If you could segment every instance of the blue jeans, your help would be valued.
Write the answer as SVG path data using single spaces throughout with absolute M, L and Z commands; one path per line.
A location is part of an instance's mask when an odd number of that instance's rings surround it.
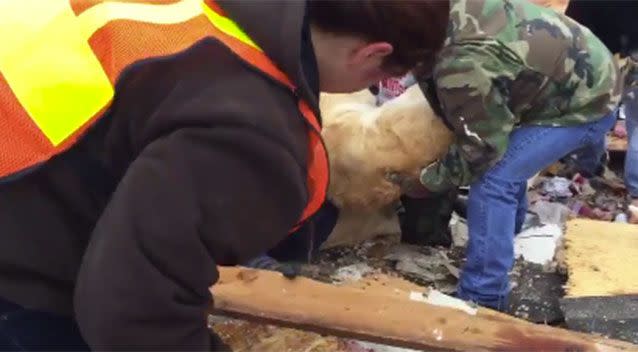
M 510 289 L 508 275 L 513 265 L 514 257 L 513 242 L 515 231 L 520 229 L 527 210 L 526 188 L 528 179 L 541 170 L 576 150 L 589 150 L 588 154 L 595 153 L 591 160 L 600 160 L 604 151 L 599 146 L 603 144 L 606 132 L 612 128 L 616 119 L 615 112 L 598 121 L 575 126 L 562 127 L 527 126 L 516 129 L 511 133 L 508 147 L 502 159 L 470 187 L 468 203 L 468 214 L 469 240 L 466 254 L 467 260 L 460 278 L 457 296 L 494 309 L 505 310 Z M 594 169 L 598 166 L 593 162 L 588 167 Z
M 35 351 L 39 350 L 56 351 L 91 351 L 81 336 L 75 320 L 69 317 L 24 308 L 18 305 L 0 298 L 0 351 Z
M 629 195 L 633 198 L 638 198 L 638 88 L 635 88 L 626 94 L 623 101 L 626 121 L 626 126 L 628 138 L 628 146 L 625 157 L 624 176 L 625 182 Z

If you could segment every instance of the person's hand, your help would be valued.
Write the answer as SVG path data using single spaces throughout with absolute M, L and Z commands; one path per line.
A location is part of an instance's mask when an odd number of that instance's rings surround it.
M 252 268 L 259 269 L 274 271 L 281 273 L 285 277 L 289 279 L 293 279 L 300 275 L 301 269 L 300 265 L 296 263 L 284 263 L 280 262 L 273 258 L 269 256 L 264 254 L 252 259 L 243 266 Z

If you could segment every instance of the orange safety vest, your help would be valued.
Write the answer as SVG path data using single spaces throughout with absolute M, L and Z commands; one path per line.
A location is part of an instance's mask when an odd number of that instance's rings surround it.
M 177 53 L 205 37 L 214 37 L 247 63 L 294 91 L 295 87 L 288 77 L 274 64 L 252 39 L 211 0 L 134 0 L 111 2 L 100 0 L 13 0 L 0 2 L 0 111 L 0 180 L 47 161 L 74 145 L 87 129 L 101 117 L 112 101 L 115 81 L 126 67 L 141 59 Z M 309 199 L 296 228 L 319 209 L 325 199 L 328 183 L 328 163 L 326 151 L 321 139 L 319 121 L 306 102 L 300 99 L 298 105 L 299 111 L 308 124 L 308 147 L 307 184 Z

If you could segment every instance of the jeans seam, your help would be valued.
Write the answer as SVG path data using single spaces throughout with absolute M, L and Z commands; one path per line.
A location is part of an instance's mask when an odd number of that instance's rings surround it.
M 486 270 L 487 263 L 486 248 L 486 241 L 485 237 L 487 229 L 485 222 L 481 222 L 480 227 L 481 233 L 485 234 L 479 238 L 479 242 L 480 246 L 479 251 L 481 258 L 481 262 L 480 264 L 481 270 L 477 276 L 482 279 Z M 480 205 L 480 219 L 485 219 L 487 218 L 486 214 L 486 210 L 485 203 L 482 202 Z M 485 183 L 481 182 L 480 192 L 483 194 L 485 193 Z
M 533 136 L 529 136 L 523 140 L 523 142 L 518 144 L 516 148 L 510 148 L 508 144 L 506 151 L 500 159 L 487 173 L 497 173 L 501 168 L 502 162 L 507 159 L 517 154 L 520 150 L 528 148 L 532 143 L 533 145 L 533 140 L 543 139 L 541 138 L 550 132 L 550 128 L 542 128 L 539 132 Z M 502 179 L 495 175 L 490 175 L 491 178 L 501 181 L 510 181 Z

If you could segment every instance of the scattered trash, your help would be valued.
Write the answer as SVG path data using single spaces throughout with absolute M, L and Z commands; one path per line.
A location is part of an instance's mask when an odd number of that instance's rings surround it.
M 468 228 L 466 220 L 461 217 L 455 212 L 454 212 L 450 221 L 449 226 L 450 231 L 452 239 L 453 246 L 458 247 L 466 247 L 469 237 L 468 232 Z
M 595 195 L 596 191 L 591 185 L 588 179 L 581 175 L 582 174 L 577 173 L 572 179 L 572 184 L 571 189 L 575 194 L 579 194 L 585 197 Z
M 541 221 L 539 215 L 538 215 L 532 211 L 528 211 L 525 217 L 524 223 L 523 224 L 519 233 L 530 228 L 543 226 L 544 225 Z
M 232 351 L 239 352 L 248 352 L 252 351 L 267 352 L 297 351 L 318 352 L 351 352 L 344 346 L 346 340 L 331 336 L 323 336 L 319 334 L 302 330 L 250 322 L 242 320 L 237 320 L 233 319 L 215 324 L 212 329 Z
M 603 210 L 610 211 L 614 211 L 618 209 L 623 207 L 623 201 L 617 197 L 606 194 L 597 194 L 593 199 L 592 203 L 594 207 L 599 208 Z
M 553 224 L 549 224 L 541 227 L 536 227 L 525 230 L 516 236 L 514 240 L 514 249 L 516 258 L 522 257 L 526 261 L 543 265 L 553 260 L 557 244 L 563 233 L 560 225 Z
M 566 198 L 574 196 L 570 188 L 572 183 L 569 179 L 562 177 L 552 177 L 554 178 L 545 179 L 542 183 L 542 193 L 549 196 L 556 198 Z
M 445 249 L 399 244 L 388 249 L 384 258 L 386 261 L 390 261 L 396 271 L 409 280 L 423 286 L 431 286 L 444 293 L 451 293 L 456 291 L 457 280 L 460 275 L 460 269 L 454 265 L 453 260 L 448 257 L 448 253 L 455 257 L 456 255 L 455 250 L 449 251 Z
M 335 272 L 331 277 L 334 281 L 339 283 L 352 282 L 359 281 L 366 275 L 374 271 L 375 270 L 366 263 L 362 262 L 351 265 L 339 268 Z
M 571 206 L 571 211 L 573 216 L 605 221 L 611 221 L 615 218 L 611 211 L 603 210 L 599 208 L 593 208 L 581 201 L 574 201 Z
M 545 201 L 544 199 L 533 204 L 529 207 L 529 211 L 537 215 L 541 224 L 552 224 L 561 225 L 565 223 L 571 211 L 569 207 L 561 203 Z
M 626 138 L 627 136 L 627 132 L 626 128 L 625 121 L 617 121 L 616 125 L 614 127 L 613 131 L 613 135 L 619 138 Z
M 456 267 L 451 264 L 450 265 L 450 260 L 445 252 L 441 251 L 437 253 L 444 259 L 443 265 L 447 268 L 451 275 L 458 279 L 460 278 L 460 270 Z
M 603 186 L 608 188 L 616 192 L 623 192 L 626 190 L 624 182 L 622 178 L 621 178 L 615 173 L 607 167 L 605 167 L 602 176 L 598 176 L 591 179 L 590 181 L 594 187 L 599 187 Z
M 614 220 L 614 222 L 621 223 L 628 223 L 628 218 L 626 214 L 624 213 L 620 213 L 618 214 L 617 214 Z
M 392 346 L 357 340 L 348 340 L 346 343 L 346 347 L 348 352 L 419 352 L 416 350 Z
M 416 247 L 407 245 L 397 245 L 391 249 L 384 259 L 391 260 L 396 262 L 395 269 L 404 274 L 410 275 L 426 282 L 435 282 L 445 279 L 450 274 L 449 270 L 445 267 L 445 263 L 449 263 L 449 261 L 440 256 L 435 253 L 428 255 L 421 253 Z M 437 249 L 431 249 L 433 252 Z

